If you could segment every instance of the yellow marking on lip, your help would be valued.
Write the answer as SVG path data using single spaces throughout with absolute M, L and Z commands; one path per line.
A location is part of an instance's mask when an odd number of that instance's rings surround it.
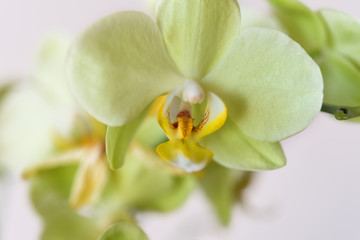
M 171 95 L 169 96 L 160 109 L 158 116 L 158 121 L 169 139 L 169 141 L 158 145 L 156 150 L 160 157 L 172 165 L 183 169 L 188 172 L 197 172 L 204 168 L 214 155 L 210 150 L 203 147 L 198 144 L 201 139 L 221 128 L 225 122 L 227 115 L 227 110 L 225 104 L 214 93 L 208 92 L 208 100 L 206 109 L 198 125 L 194 126 L 194 119 L 191 115 L 191 109 L 183 108 L 181 104 L 179 105 L 178 98 L 174 104 L 174 98 L 177 96 Z M 170 114 L 177 114 L 175 119 L 171 117 L 175 117 Z
M 177 117 L 178 121 L 178 129 L 182 138 L 184 138 L 188 137 L 194 128 L 193 123 L 194 123 L 194 119 L 192 118 L 191 117 L 190 113 L 186 111 L 182 112 L 180 112 Z
M 209 118 L 209 113 L 210 115 L 209 111 L 206 111 L 203 116 L 199 124 L 197 125 L 199 126 L 194 127 L 193 132 L 195 133 L 200 132 L 206 123 L 208 122 Z

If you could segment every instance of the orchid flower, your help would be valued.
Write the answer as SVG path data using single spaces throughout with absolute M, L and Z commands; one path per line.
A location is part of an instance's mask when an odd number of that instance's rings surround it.
M 71 119 L 76 111 L 79 111 L 79 107 L 72 96 L 68 86 L 65 81 L 64 62 L 66 54 L 70 42 L 67 36 L 52 34 L 45 37 L 40 45 L 34 66 L 35 66 L 30 79 L 12 79 L 11 83 L 11 87 L 5 96 L 0 107 L 0 158 L 8 170 L 17 173 L 21 172 L 26 168 L 40 162 L 51 154 L 54 150 L 50 140 L 55 128 L 64 133 L 68 131 Z
M 213 157 L 221 165 L 233 168 L 252 170 L 274 169 L 285 165 L 285 159 L 279 141 L 300 132 L 310 123 L 321 108 L 323 87 L 321 73 L 317 65 L 298 44 L 282 33 L 275 30 L 260 28 L 250 28 L 240 31 L 240 11 L 236 0 L 160 0 L 156 6 L 156 22 L 142 12 L 128 11 L 115 13 L 95 23 L 80 36 L 71 48 L 67 63 L 67 74 L 75 96 L 83 107 L 98 120 L 108 125 L 106 147 L 110 167 L 116 169 L 122 165 L 127 148 L 153 101 L 161 103 L 158 112 L 158 122 L 170 140 L 157 146 L 157 153 L 166 161 L 172 165 L 190 172 L 201 171 Z M 157 97 L 167 95 L 163 101 Z

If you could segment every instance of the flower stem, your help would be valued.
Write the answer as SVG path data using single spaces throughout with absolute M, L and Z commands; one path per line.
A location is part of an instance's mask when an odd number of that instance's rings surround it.
M 324 112 L 334 115 L 337 120 L 346 120 L 351 119 L 356 117 L 360 117 L 360 107 L 344 107 L 332 105 L 324 104 L 322 107 L 321 111 Z

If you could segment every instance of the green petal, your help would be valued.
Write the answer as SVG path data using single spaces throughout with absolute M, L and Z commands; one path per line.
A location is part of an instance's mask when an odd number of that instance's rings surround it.
M 153 17 L 155 14 L 156 4 L 156 0 L 145 0 L 146 9 L 150 12 Z
M 74 99 L 67 81 L 66 82 L 65 67 L 65 61 L 69 46 L 71 42 L 69 38 L 61 35 L 51 35 L 46 37 L 40 47 L 37 57 L 35 68 L 35 72 L 34 81 L 37 87 L 46 98 L 50 102 L 56 106 L 63 106 L 67 107 L 71 106 L 75 106 L 75 99 Z
M 249 178 L 249 173 L 242 171 L 237 171 L 227 168 L 223 167 L 219 165 L 215 162 L 211 162 L 205 170 L 204 175 L 200 180 L 201 185 L 205 192 L 207 196 L 214 206 L 217 213 L 221 221 L 224 225 L 228 225 L 231 219 L 231 215 L 233 206 L 238 195 L 238 190 L 244 190 L 242 189 L 238 189 L 239 184 L 244 180 Z
M 340 106 L 360 106 L 360 70 L 354 66 L 350 60 L 338 53 L 334 52 L 327 52 L 323 62 L 320 65 L 324 79 L 324 103 L 329 104 Z
M 129 222 L 123 222 L 116 224 L 107 229 L 99 238 L 98 240 L 148 240 L 148 238 L 144 232 L 136 224 Z
M 119 12 L 104 18 L 93 25 L 80 36 L 70 51 L 67 68 L 69 78 L 72 89 L 79 102 L 84 106 L 87 111 L 100 121 L 112 126 L 120 126 L 136 118 L 147 105 L 158 96 L 173 89 L 181 83 L 182 79 L 174 70 L 173 65 L 169 60 L 163 46 L 160 33 L 156 25 L 149 16 L 139 12 Z
M 298 1 L 296 0 L 268 0 L 272 5 L 274 7 L 276 16 L 277 16 L 286 30 L 289 36 L 300 44 L 310 54 L 316 53 L 318 51 L 325 45 L 326 39 L 326 30 L 324 25 L 318 15 L 313 12 L 307 7 Z
M 70 205 L 74 208 L 78 208 L 94 203 L 99 197 L 104 187 L 107 180 L 108 171 L 108 166 L 106 162 L 106 156 L 101 153 L 103 149 L 101 144 L 99 144 L 94 146 L 89 149 L 87 155 L 82 159 L 76 174 L 73 184 L 69 201 Z
M 286 163 L 286 159 L 279 143 L 262 142 L 246 136 L 236 125 L 231 119 L 228 119 L 224 126 L 218 131 L 208 136 L 201 141 L 201 144 L 213 151 L 215 161 L 224 166 L 230 168 L 245 170 L 269 170 L 283 167 Z
M 221 58 L 237 36 L 240 25 L 240 13 L 238 5 L 235 0 L 223 0 L 219 1 L 207 0 L 202 1 L 186 0 L 163 0 L 158 2 L 156 12 L 157 21 L 163 36 L 164 41 L 168 52 L 182 73 L 187 77 L 196 79 L 200 79 L 215 67 Z
M 52 132 L 54 128 L 55 116 L 54 109 L 49 106 L 45 100 L 32 88 L 26 84 L 15 84 L 7 94 L 2 101 L 0 108 L 0 158 L 4 163 L 6 167 L 14 171 L 23 171 L 25 168 L 37 163 L 48 157 L 49 152 L 53 151 L 53 146 L 50 140 Z M 26 119 L 26 124 L 23 123 Z
M 284 34 L 274 30 L 257 28 L 247 28 L 239 36 L 221 62 L 203 81 L 203 85 L 223 99 L 229 111 L 229 115 L 246 135 L 262 141 L 278 141 L 300 132 L 312 121 L 321 108 L 323 84 L 320 69 L 301 47 Z
M 269 28 L 279 30 L 283 30 L 279 20 L 269 12 L 267 11 L 262 11 L 257 8 L 246 5 L 242 5 L 241 8 L 241 31 L 249 27 L 256 27 Z
M 360 22 L 356 19 L 347 14 L 334 10 L 327 9 L 319 11 L 320 16 L 324 19 L 326 25 L 329 31 L 330 43 L 335 50 L 343 54 L 350 59 L 356 63 L 359 68 L 360 66 Z
M 86 148 L 75 148 L 70 150 L 69 150 L 62 153 L 54 154 L 53 154 L 47 158 L 46 159 L 46 160 L 41 162 L 37 164 L 34 164 L 23 172 L 22 176 L 24 179 L 28 179 L 37 175 L 41 172 L 44 171 L 50 170 L 58 167 L 77 164 L 82 160 L 87 157 L 89 150 Z
M 144 119 L 150 107 L 148 107 L 134 120 L 131 122 L 119 127 L 108 127 L 106 134 L 106 152 L 110 168 L 114 170 L 122 166 L 124 162 L 125 156 L 132 140 L 137 130 Z

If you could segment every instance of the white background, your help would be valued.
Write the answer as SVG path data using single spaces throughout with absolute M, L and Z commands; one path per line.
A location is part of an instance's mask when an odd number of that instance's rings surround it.
M 246 194 L 247 208 L 235 207 L 232 225 L 225 229 L 218 226 L 210 207 L 204 200 L 200 193 L 195 194 L 182 209 L 171 215 L 162 215 L 152 214 L 141 216 L 143 227 L 152 240 L 210 240 L 214 239 L 229 240 L 243 239 L 247 240 L 280 239 L 302 240 L 307 239 L 321 239 L 334 240 L 338 239 L 355 240 L 360 239 L 360 147 L 359 143 L 360 125 L 338 122 L 324 114 L 319 114 L 315 121 L 303 132 L 283 142 L 284 149 L 288 159 L 288 165 L 280 170 L 260 173 Z M 101 1 L 89 0 L 0 0 L 0 78 L 9 77 L 25 77 L 30 76 L 37 44 L 47 32 L 62 32 L 75 35 L 94 21 L 110 13 L 122 10 L 144 10 L 141 0 L 105 0 Z M 8 200 L 4 209 L 0 208 L 4 228 L 0 230 L 0 240 L 37 240 L 41 227 L 40 221 L 33 212 L 29 203 L 26 184 L 15 175 L 8 184 L 10 196 L 0 196 L 1 201 Z M 360 19 L 360 4 L 354 0 L 321 0 L 316 1 L 306 0 L 304 2 L 314 9 L 321 7 L 329 7 L 345 11 Z M 246 0 L 240 2 L 240 6 L 246 4 L 266 9 L 262 1 Z

